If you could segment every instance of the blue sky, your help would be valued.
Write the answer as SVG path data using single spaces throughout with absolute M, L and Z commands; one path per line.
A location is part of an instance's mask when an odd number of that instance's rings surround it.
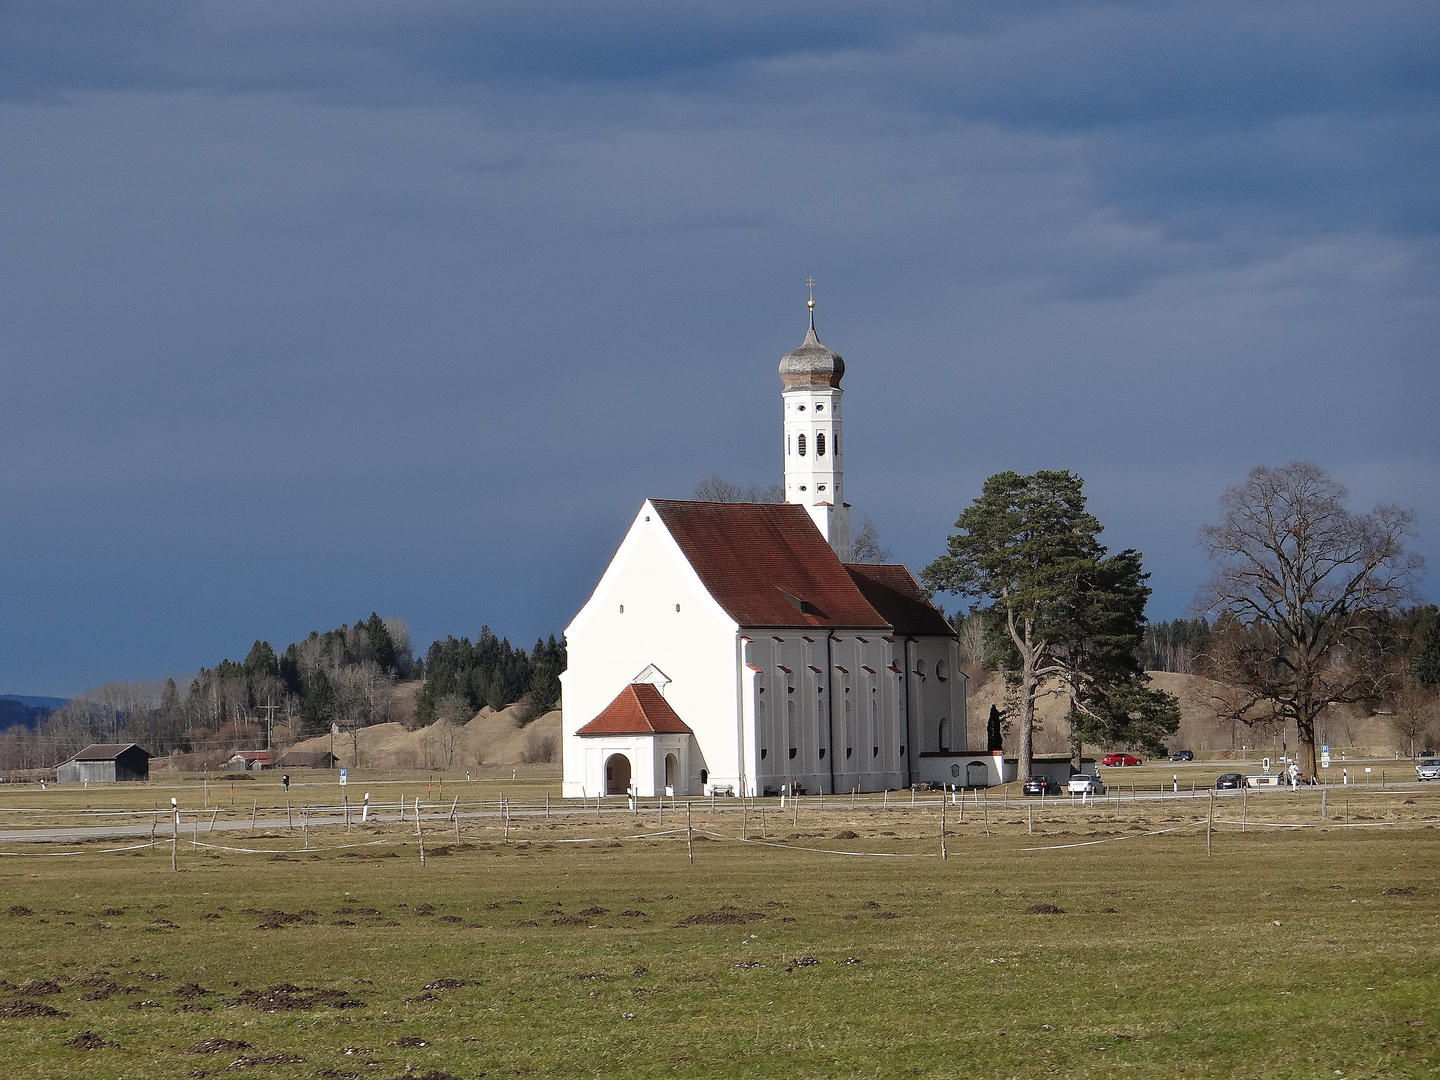
M 1418 512 L 1417 549 L 1440 563 L 1440 251 L 1440 7 L 1431 2 L 827 3 L 90 2 L 19 1 L 0 9 L 0 691 L 65 695 L 108 680 L 178 674 L 378 611 L 408 618 L 418 645 L 487 625 L 523 644 L 561 629 L 584 600 L 644 496 L 684 497 L 710 471 L 763 484 L 780 478 L 777 360 L 804 336 L 804 278 L 816 277 L 820 337 L 846 357 L 846 496 L 912 568 L 938 555 L 955 517 L 993 471 L 1068 468 L 1082 474 L 1111 546 L 1140 548 L 1153 575 L 1152 618 L 1182 616 L 1206 572 L 1195 535 L 1252 465 L 1314 459 L 1349 486 L 1355 510 L 1394 501 Z

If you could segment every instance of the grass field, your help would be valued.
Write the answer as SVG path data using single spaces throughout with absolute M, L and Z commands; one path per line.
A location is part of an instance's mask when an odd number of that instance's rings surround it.
M 0 1055 L 6 1075 L 32 1077 L 249 1077 L 766 1076 L 1162 1076 L 1351 1077 L 1440 1075 L 1440 830 L 1440 791 L 1409 788 L 1332 793 L 1322 822 L 1317 793 L 1252 795 L 1242 834 L 1237 799 L 1218 800 L 1212 855 L 1207 855 L 1208 799 L 1075 804 L 994 799 L 947 809 L 949 859 L 939 859 L 939 803 L 804 801 L 798 817 L 767 802 L 763 844 L 758 811 L 692 809 L 698 836 L 690 863 L 682 807 L 660 826 L 654 809 L 515 818 L 476 817 L 428 822 L 423 868 L 413 822 L 291 830 L 273 816 L 241 831 L 183 834 L 174 873 L 168 843 L 101 855 L 132 840 L 52 846 L 9 843 L 0 866 Z M 6 792 L 0 807 L 37 804 L 51 825 L 76 810 L 169 803 L 158 786 L 99 792 Z M 546 783 L 502 784 L 534 806 Z M 200 784 L 175 787 L 183 806 L 201 805 Z M 411 777 L 405 793 L 438 796 Z

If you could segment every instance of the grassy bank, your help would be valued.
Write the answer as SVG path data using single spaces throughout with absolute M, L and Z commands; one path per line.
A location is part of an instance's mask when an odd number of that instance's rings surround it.
M 116 854 L 49 855 L 118 845 L 29 846 L 0 862 L 0 921 L 5 943 L 0 1033 L 10 1074 L 34 1077 L 321 1077 L 624 1075 L 1331 1076 L 1435 1076 L 1440 993 L 1434 945 L 1440 926 L 1440 862 L 1435 828 L 1440 792 L 1400 792 L 1367 806 L 1366 823 L 1282 829 L 1221 824 L 1206 855 L 1205 801 L 1085 808 L 1005 804 L 949 819 L 949 860 L 938 857 L 938 807 L 804 806 L 800 824 L 770 808 L 766 844 L 740 842 L 741 818 L 695 808 L 694 824 L 722 838 L 695 842 L 692 866 L 684 833 L 660 834 L 654 812 L 512 822 L 510 843 L 497 820 L 431 825 L 423 868 L 412 824 L 309 831 L 307 852 L 298 834 L 275 826 L 181 845 L 176 873 L 166 844 Z M 1255 799 L 1249 821 L 1279 816 L 1284 803 Z

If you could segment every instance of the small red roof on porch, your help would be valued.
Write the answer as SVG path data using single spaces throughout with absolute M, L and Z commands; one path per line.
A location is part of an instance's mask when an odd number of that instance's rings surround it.
M 578 736 L 620 735 L 693 734 L 692 730 L 678 716 L 652 684 L 630 684 L 596 717 L 577 731 Z

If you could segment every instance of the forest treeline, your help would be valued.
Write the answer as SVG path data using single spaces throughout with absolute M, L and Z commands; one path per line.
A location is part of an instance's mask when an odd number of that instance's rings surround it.
M 82 694 L 33 724 L 15 724 L 0 732 L 0 772 L 52 767 L 92 743 L 136 742 L 155 756 L 224 748 L 247 749 L 266 746 L 268 726 L 273 746 L 327 732 L 333 723 L 345 729 L 396 720 L 392 689 L 397 682 L 425 679 L 416 697 L 413 721 L 424 725 L 442 719 L 463 724 L 484 704 L 497 709 L 524 702 L 529 717 L 539 715 L 557 705 L 566 651 L 553 635 L 527 652 L 483 627 L 476 642 L 448 637 L 431 645 L 424 660 L 414 657 L 406 621 L 373 613 L 368 618 L 324 632 L 316 631 L 278 651 L 267 641 L 257 640 L 242 661 L 224 660 L 186 680 L 112 682 Z

